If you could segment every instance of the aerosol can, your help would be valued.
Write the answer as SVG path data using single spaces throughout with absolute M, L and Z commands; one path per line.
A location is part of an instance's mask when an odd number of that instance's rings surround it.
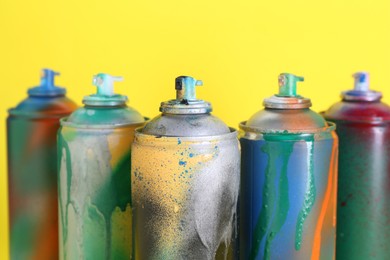
M 364 72 L 354 73 L 355 85 L 353 90 L 345 91 L 341 94 L 342 100 L 329 108 L 324 114 L 325 118 L 337 124 L 337 133 L 340 139 L 338 206 L 337 219 L 338 217 L 336 255 L 338 259 L 390 259 L 390 248 L 389 244 L 390 234 L 390 130 L 390 107 L 380 101 L 382 96 L 380 92 L 369 90 L 369 74 Z
M 65 96 L 66 89 L 54 85 L 54 77 L 60 74 L 49 69 L 42 69 L 40 86 L 28 89 L 28 98 L 24 100 L 14 108 L 10 109 L 7 121 L 8 165 L 8 177 L 10 249 L 10 259 L 58 259 L 58 221 L 57 198 L 57 173 L 56 134 L 60 125 L 59 121 L 61 117 L 68 115 L 77 108 L 76 104 Z
M 97 88 L 97 94 L 87 96 L 83 99 L 84 107 L 77 110 L 68 117 L 61 120 L 61 128 L 58 135 L 59 171 L 59 193 L 60 259 L 130 259 L 132 252 L 132 224 L 130 168 L 130 150 L 134 135 L 134 128 L 144 125 L 144 118 L 135 109 L 126 106 L 127 97 L 113 93 L 113 82 L 122 79 L 105 74 L 99 74 L 94 77 L 94 84 Z
M 239 174 L 240 156 L 237 132 L 226 125 L 218 118 L 210 114 L 212 110 L 210 103 L 196 98 L 195 87 L 202 83 L 189 76 L 182 76 L 175 79 L 176 99 L 161 103 L 161 114 L 147 123 L 145 127 L 137 130 L 132 148 L 132 191 L 135 237 L 135 259 L 203 259 L 226 258 L 231 252 L 231 240 L 234 233 L 236 210 L 239 188 Z
M 264 100 L 264 109 L 256 113 L 247 121 L 240 124 L 241 134 L 242 164 L 240 198 L 240 218 L 239 231 L 240 259 L 333 259 L 335 251 L 337 163 L 338 143 L 334 124 L 328 123 L 318 114 L 309 109 L 311 105 L 311 100 L 296 94 L 296 83 L 304 79 L 291 74 L 284 73 L 279 76 L 279 93 Z

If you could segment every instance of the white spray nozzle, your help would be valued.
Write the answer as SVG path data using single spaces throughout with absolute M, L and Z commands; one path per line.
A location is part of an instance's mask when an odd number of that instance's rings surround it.
M 369 73 L 365 72 L 358 72 L 354 74 L 353 73 L 354 80 L 355 78 L 354 86 L 354 90 L 361 91 L 369 91 Z
M 113 84 L 114 86 L 114 81 L 122 81 L 124 77 L 118 76 L 112 76 L 108 74 L 103 73 L 99 73 L 93 77 L 93 83 L 97 88 L 97 95 L 110 96 L 114 95 Z

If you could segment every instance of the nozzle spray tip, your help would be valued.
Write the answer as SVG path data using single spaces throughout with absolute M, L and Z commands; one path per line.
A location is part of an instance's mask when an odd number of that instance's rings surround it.
M 369 91 L 369 73 L 365 72 L 358 72 L 354 74 L 353 73 L 354 81 L 354 90 L 361 91 Z
M 103 73 L 99 73 L 93 77 L 93 83 L 97 88 L 97 94 L 99 95 L 110 96 L 114 95 L 114 90 L 113 88 L 114 82 L 123 81 L 123 77 L 119 76 L 114 76 L 107 74 Z
M 179 100 L 190 100 L 188 101 L 196 100 L 196 86 L 202 86 L 204 81 L 200 80 L 196 80 L 195 78 L 188 76 L 180 76 L 175 79 L 176 99 Z
M 302 81 L 304 81 L 304 78 L 293 74 L 287 73 L 281 73 L 278 78 L 279 86 L 279 92 L 278 96 L 285 97 L 296 97 L 297 95 L 297 82 Z

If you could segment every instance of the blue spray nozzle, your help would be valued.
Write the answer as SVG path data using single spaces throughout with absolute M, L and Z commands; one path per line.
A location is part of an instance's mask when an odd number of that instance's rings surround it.
M 123 77 L 118 76 L 114 76 L 107 74 L 103 73 L 99 73 L 93 77 L 93 83 L 97 88 L 97 95 L 106 96 L 113 96 L 114 94 L 113 86 L 115 81 L 122 81 Z
M 200 80 L 196 80 L 195 78 L 188 76 L 180 76 L 175 79 L 176 99 L 179 100 L 185 100 L 192 101 L 196 100 L 196 86 L 202 86 L 203 82 Z
M 41 76 L 40 85 L 32 88 L 28 90 L 28 94 L 32 96 L 54 96 L 63 95 L 67 92 L 66 91 L 63 87 L 55 86 L 54 81 L 55 76 L 60 75 L 60 73 L 52 70 L 50 69 L 42 69 L 41 72 Z
M 55 87 L 54 82 L 54 80 L 55 76 L 60 75 L 60 73 L 49 69 L 42 69 L 41 74 L 41 87 L 50 89 L 54 87 Z
M 377 91 L 370 90 L 369 73 L 367 72 L 357 72 L 352 75 L 354 79 L 354 89 L 342 92 L 341 95 L 343 99 L 343 100 L 350 101 L 374 102 L 379 101 L 382 97 L 382 93 Z
M 369 73 L 365 72 L 358 72 L 354 74 L 353 73 L 354 80 L 355 78 L 354 85 L 354 90 L 359 91 L 369 91 Z

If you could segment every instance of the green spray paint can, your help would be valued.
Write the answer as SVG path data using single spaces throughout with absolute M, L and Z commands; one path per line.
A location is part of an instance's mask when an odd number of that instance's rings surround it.
M 132 223 L 130 175 L 130 149 L 134 134 L 134 128 L 144 125 L 144 118 L 135 109 L 126 106 L 127 97 L 113 93 L 113 82 L 122 79 L 118 77 L 113 77 L 107 74 L 99 74 L 94 77 L 94 84 L 97 88 L 97 94 L 88 96 L 83 99 L 84 107 L 77 110 L 67 118 L 61 119 L 61 128 L 58 134 L 59 172 L 59 197 L 60 259 L 130 259 L 132 252 Z

